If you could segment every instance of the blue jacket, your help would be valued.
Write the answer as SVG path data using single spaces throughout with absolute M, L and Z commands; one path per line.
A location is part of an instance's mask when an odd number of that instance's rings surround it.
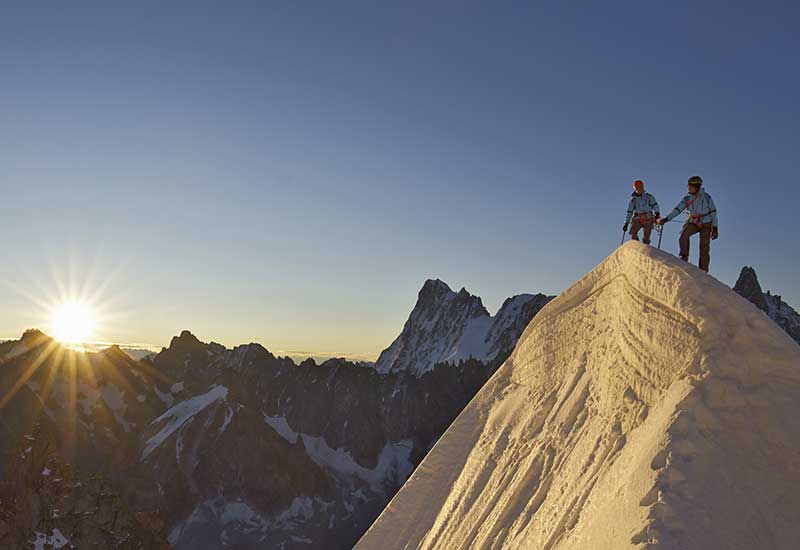
M 626 223 L 629 223 L 634 214 L 638 215 L 643 214 L 647 215 L 654 213 L 655 217 L 659 217 L 660 212 L 658 204 L 654 196 L 647 192 L 645 192 L 641 195 L 637 195 L 634 191 L 628 207 L 626 219 Z
M 698 220 L 704 224 L 710 223 L 713 227 L 717 227 L 718 223 L 716 206 L 711 196 L 702 189 L 698 191 L 699 196 L 693 201 L 696 195 L 687 194 L 667 217 L 668 222 L 680 214 L 683 210 L 687 210 L 689 217 L 686 223 Z

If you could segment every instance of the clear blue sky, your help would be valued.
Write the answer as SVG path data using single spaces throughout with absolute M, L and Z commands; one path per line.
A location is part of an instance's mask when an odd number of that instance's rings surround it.
M 667 211 L 683 196 L 687 176 L 701 174 L 719 207 L 721 237 L 712 246 L 712 273 L 732 285 L 742 265 L 754 265 L 764 285 L 800 307 L 796 165 L 800 142 L 799 8 L 796 3 L 666 2 L 559 2 L 547 7 L 528 2 L 265 2 L 31 2 L 4 8 L 0 21 L 0 173 L 4 262 L 0 292 L 0 336 L 13 336 L 39 319 L 30 299 L 57 295 L 56 281 L 97 295 L 106 319 L 98 338 L 163 345 L 182 328 L 228 345 L 257 340 L 271 349 L 374 355 L 397 335 L 425 278 L 437 277 L 482 296 L 492 311 L 509 295 L 522 292 L 559 293 L 618 246 L 632 180 L 642 178 Z M 678 223 L 666 230 L 664 248 L 675 252 Z

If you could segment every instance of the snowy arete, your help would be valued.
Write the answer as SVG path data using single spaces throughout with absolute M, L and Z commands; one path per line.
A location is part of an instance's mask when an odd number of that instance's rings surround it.
M 665 253 L 631 241 L 540 311 L 525 331 L 511 356 L 454 422 L 356 547 L 360 550 L 384 548 L 511 549 L 680 549 L 731 550 L 800 549 L 800 347 L 760 310 L 709 275 Z

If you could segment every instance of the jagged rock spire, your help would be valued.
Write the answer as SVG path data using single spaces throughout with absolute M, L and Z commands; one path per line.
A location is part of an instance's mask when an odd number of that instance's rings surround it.
M 766 313 L 768 312 L 768 307 L 761 287 L 758 280 L 755 270 L 749 266 L 742 267 L 742 269 L 738 279 L 733 288 L 733 290 L 748 300 Z
M 421 375 L 430 370 L 438 363 L 456 363 L 461 360 L 473 359 L 488 362 L 511 349 L 530 320 L 551 298 L 543 295 L 524 294 L 507 299 L 498 313 L 494 316 L 490 315 L 479 297 L 471 294 L 463 287 L 456 293 L 447 284 L 438 279 L 430 279 L 425 282 L 418 295 L 418 299 L 401 333 L 388 349 L 382 352 L 375 365 L 377 370 L 382 373 L 406 371 Z

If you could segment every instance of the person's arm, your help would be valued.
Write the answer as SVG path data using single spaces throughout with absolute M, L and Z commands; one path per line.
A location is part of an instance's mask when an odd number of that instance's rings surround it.
M 631 220 L 632 217 L 634 212 L 635 207 L 634 204 L 634 199 L 630 199 L 629 205 L 625 222 L 626 227 L 627 226 Z
M 665 219 L 665 221 L 670 221 L 679 215 L 686 207 L 688 201 L 688 197 L 684 197 L 673 210 Z
M 718 228 L 718 224 L 717 209 L 712 197 L 709 195 L 707 195 L 708 201 L 708 212 L 712 219 L 712 234 L 711 238 L 714 240 L 718 238 L 719 234 Z
M 718 224 L 717 209 L 713 199 L 710 195 L 707 195 L 708 199 L 708 205 L 709 209 L 708 213 L 710 214 L 712 219 L 711 223 L 713 228 L 717 228 Z
M 650 195 L 650 206 L 655 214 L 656 218 L 660 217 L 660 211 L 658 203 L 656 199 L 653 195 Z

